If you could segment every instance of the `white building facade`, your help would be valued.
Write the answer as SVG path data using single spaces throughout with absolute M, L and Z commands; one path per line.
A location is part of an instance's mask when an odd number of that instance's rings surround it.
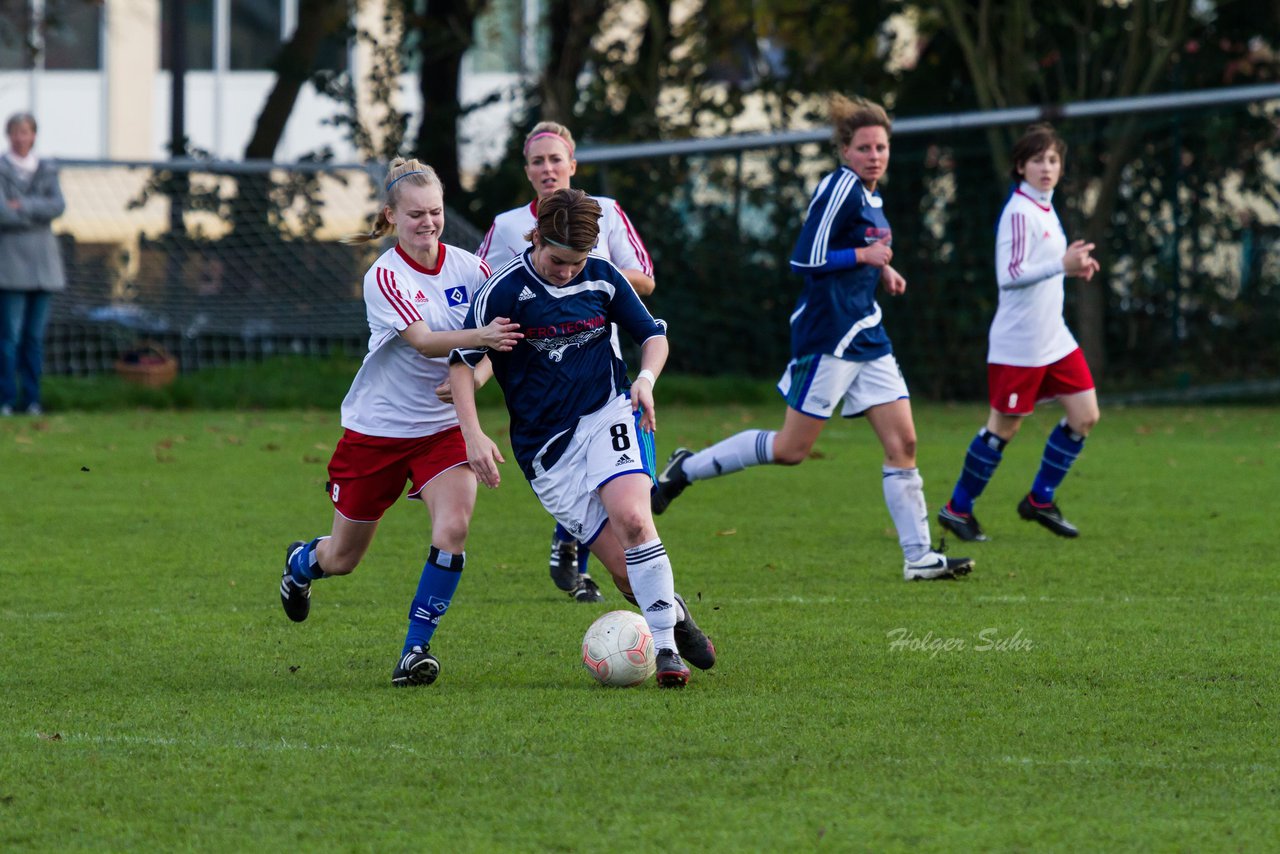
M 147 161 L 169 158 L 171 99 L 167 0 L 112 0 L 100 4 L 76 0 L 25 0 L 24 18 L 0 22 L 0 115 L 31 111 L 39 123 L 38 152 L 65 159 Z M 269 67 L 297 24 L 298 0 L 192 0 L 184 3 L 186 19 L 185 130 L 191 145 L 219 159 L 241 159 L 275 75 Z M 519 82 L 537 67 L 538 0 L 495 0 L 476 27 L 476 46 L 465 57 L 460 94 L 463 105 L 500 93 L 502 99 L 468 116 L 460 130 L 464 143 L 461 165 L 465 173 L 500 155 Z M 327 145 L 338 161 L 355 162 L 362 157 L 339 128 L 326 122 L 343 108 L 307 84 L 302 90 L 273 159 L 287 163 Z M 325 45 L 319 64 L 330 71 L 350 71 L 359 97 L 373 61 L 372 49 L 365 38 Z M 399 38 L 387 29 L 387 0 L 360 0 L 354 26 L 382 42 Z M 413 68 L 403 70 L 397 108 L 410 114 L 410 134 L 416 131 L 419 102 Z M 362 101 L 361 116 L 377 108 Z M 24 0 L 16 0 L 5 7 L 22 9 Z

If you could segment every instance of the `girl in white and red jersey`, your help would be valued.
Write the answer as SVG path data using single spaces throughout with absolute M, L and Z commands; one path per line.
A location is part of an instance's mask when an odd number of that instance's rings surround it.
M 472 299 L 490 273 L 488 266 L 472 253 L 439 242 L 444 223 L 443 190 L 435 171 L 415 160 L 395 159 L 387 173 L 385 202 L 369 233 L 346 240 L 363 244 L 396 231 L 398 243 L 379 257 L 364 277 L 364 295 L 370 334 L 368 352 L 341 407 L 342 436 L 329 464 L 327 490 L 335 509 L 330 535 L 290 544 L 279 590 L 286 615 L 298 623 L 308 618 L 312 581 L 353 571 L 370 546 L 381 516 L 410 485 L 408 497 L 422 502 L 431 517 L 431 545 L 409 613 L 408 633 L 391 679 L 394 686 L 431 684 L 439 674 L 440 663 L 429 651 L 429 642 L 455 591 L 465 562 L 464 547 L 477 490 L 454 407 L 438 399 L 434 391 L 448 376 L 447 354 L 457 347 L 484 347 L 505 353 L 523 336 L 503 317 L 477 329 L 462 328 Z
M 577 167 L 574 138 L 568 128 L 556 122 L 546 121 L 536 124 L 527 136 L 523 148 L 526 176 L 538 196 L 531 203 L 497 215 L 476 253 L 496 271 L 510 260 L 523 254 L 530 246 L 525 236 L 537 225 L 538 204 L 557 190 L 569 188 Z M 639 235 L 617 201 L 611 198 L 594 196 L 601 210 L 599 236 L 591 252 L 602 256 L 617 266 L 639 297 L 647 297 L 655 288 L 652 260 Z M 597 602 L 604 598 L 586 569 L 590 552 L 558 524 L 552 537 L 550 571 L 553 582 L 580 602 Z
M 1067 146 L 1050 125 L 1041 123 L 1031 126 L 1012 148 L 1013 176 L 1017 184 L 1003 210 L 997 232 L 996 273 L 999 290 L 998 308 L 989 333 L 988 370 L 990 412 L 987 424 L 972 441 L 950 502 L 939 511 L 938 522 L 964 540 L 987 540 L 972 508 L 999 464 L 1004 448 L 1039 401 L 1060 398 L 1066 415 L 1048 437 L 1039 470 L 1028 493 L 1016 507 L 1020 516 L 1064 537 L 1078 537 L 1078 529 L 1063 517 L 1055 501 L 1055 492 L 1083 448 L 1085 438 L 1100 418 L 1095 387 L 1086 359 L 1063 319 L 1064 281 L 1067 275 L 1089 280 L 1100 268 L 1091 254 L 1094 244 L 1078 240 L 1070 244 L 1052 205 L 1053 192 L 1061 176 Z

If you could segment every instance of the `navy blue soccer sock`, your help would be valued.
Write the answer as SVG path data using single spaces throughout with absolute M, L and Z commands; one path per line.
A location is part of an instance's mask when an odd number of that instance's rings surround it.
M 1061 483 L 1069 470 L 1082 451 L 1086 437 L 1071 430 L 1065 417 L 1049 435 L 1043 454 L 1041 466 L 1034 480 L 1031 490 L 1031 497 L 1037 504 L 1046 505 L 1053 502 L 1056 489 Z
M 591 553 L 589 546 L 585 544 L 579 543 L 577 549 L 577 556 L 579 571 L 580 575 L 588 575 L 588 565 Z
M 949 503 L 951 510 L 961 514 L 972 514 L 974 503 L 982 493 L 989 482 L 1002 459 L 1002 451 L 1008 442 L 984 427 L 976 435 L 969 446 L 961 474 L 955 486 Z
M 289 563 L 290 574 L 295 582 L 305 585 L 312 581 L 326 576 L 319 564 L 316 549 L 319 542 L 328 537 L 319 537 L 314 539 L 301 548 L 297 550 L 290 556 Z
M 465 553 L 456 555 L 440 551 L 437 547 L 432 546 L 422 572 L 416 594 L 410 608 L 408 629 L 402 654 L 407 652 L 414 646 L 427 647 L 441 618 L 447 610 L 458 585 L 465 561 Z
M 575 539 L 561 524 L 557 523 L 554 532 L 555 539 L 560 542 L 574 542 Z

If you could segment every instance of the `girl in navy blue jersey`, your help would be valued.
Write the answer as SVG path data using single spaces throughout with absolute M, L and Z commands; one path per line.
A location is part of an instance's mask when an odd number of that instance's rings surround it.
M 523 150 L 526 176 L 537 195 L 533 202 L 496 215 L 476 254 L 495 269 L 529 248 L 526 236 L 536 225 L 539 202 L 559 189 L 569 188 L 577 167 L 574 138 L 568 128 L 556 122 L 542 121 L 533 127 L 526 138 Z M 598 242 L 592 250 L 615 264 L 641 298 L 651 294 L 655 287 L 653 263 L 639 234 L 617 200 L 601 196 L 592 196 L 602 209 Z M 593 603 L 604 599 L 588 569 L 589 551 L 558 524 L 552 538 L 549 567 L 552 580 L 558 588 L 567 592 L 578 602 Z
M 844 417 L 865 416 L 883 446 L 882 480 L 885 500 L 900 537 L 906 580 L 952 578 L 972 570 L 970 558 L 948 558 L 932 549 L 922 479 L 916 466 L 916 437 L 908 391 L 894 356 L 875 295 L 878 285 L 894 296 L 904 293 L 907 282 L 892 266 L 892 232 L 877 188 L 888 166 L 890 121 L 882 106 L 837 95 L 831 99 L 830 114 L 842 165 L 822 179 L 812 197 L 802 231 L 790 262 L 792 270 L 804 276 L 804 290 L 791 317 L 792 358 L 777 387 L 788 404 L 781 431 L 747 430 L 696 453 L 680 447 L 670 457 L 653 494 L 653 511 L 660 514 L 689 483 L 768 463 L 797 465 L 806 459 L 838 403 Z
M 664 325 L 652 317 L 617 266 L 589 252 L 599 237 L 600 204 L 580 190 L 561 189 L 540 200 L 536 227 L 526 236 L 532 246 L 494 272 L 472 303 L 465 325 L 479 328 L 498 317 L 511 318 L 525 337 L 507 353 L 469 346 L 453 351 L 450 382 L 470 464 L 481 484 L 498 487 L 502 454 L 480 427 L 471 372 L 488 353 L 495 379 L 503 390 L 510 419 L 510 438 L 516 461 L 545 508 L 576 540 L 588 544 L 626 598 L 638 605 L 652 633 L 657 654 L 657 682 L 664 687 L 683 687 L 691 673 L 683 661 L 705 670 L 715 664 L 715 648 L 694 622 L 682 598 L 675 593 L 671 564 L 653 521 L 649 500 L 653 462 L 652 432 L 656 426 L 653 386 L 669 355 Z M 610 341 L 611 323 L 640 344 L 641 369 L 632 385 L 625 365 Z

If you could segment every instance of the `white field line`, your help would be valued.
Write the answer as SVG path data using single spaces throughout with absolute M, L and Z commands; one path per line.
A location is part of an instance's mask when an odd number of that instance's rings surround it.
M 102 746 L 133 746 L 187 749 L 191 748 L 214 749 L 233 748 L 239 750 L 258 752 L 326 752 L 359 755 L 367 754 L 386 755 L 387 751 L 418 755 L 412 746 L 397 743 L 367 746 L 310 742 L 283 738 L 273 741 L 246 741 L 241 739 L 223 740 L 208 738 L 168 737 L 151 735 L 107 734 L 76 732 L 56 732 L 56 738 L 42 732 L 8 733 L 0 738 L 13 743 L 35 741 Z
M 1240 602 L 1280 602 L 1280 594 L 1265 594 L 1243 591 L 1238 594 L 1182 595 L 1100 596 L 1084 597 L 1014 594 L 973 596 L 971 601 L 977 603 L 1008 604 L 1024 604 L 1037 603 L 1079 605 L 1125 605 L 1142 603 L 1187 602 L 1199 605 L 1232 604 Z M 901 603 L 902 596 L 887 594 L 880 596 L 804 596 L 794 595 L 770 597 L 726 597 L 715 601 L 707 600 L 700 603 L 703 608 L 727 605 L 820 605 Z M 22 612 L 6 609 L 0 611 L 0 621 L 29 622 L 70 620 L 81 615 L 68 612 Z M 162 614 L 171 613 L 151 608 L 147 613 Z
M 318 743 L 282 739 L 266 742 L 250 742 L 242 740 L 221 741 L 205 738 L 198 739 L 129 735 L 111 735 L 72 732 L 59 734 L 58 742 L 104 746 L 139 746 L 187 749 L 192 748 L 231 748 L 255 752 L 302 753 L 311 752 L 385 756 L 387 752 L 419 754 L 412 746 L 396 743 L 365 746 Z M 1278 766 L 1258 763 L 1236 764 L 1209 761 L 1201 762 L 1174 762 L 1162 760 L 1118 759 L 1100 756 L 1045 757 L 1004 755 L 989 760 L 994 764 L 1040 767 L 1114 767 L 1166 770 L 1217 770 L 1235 773 L 1274 773 Z M 1 739 L 12 742 L 51 739 L 40 733 L 6 733 Z M 916 757 L 880 756 L 881 763 L 897 765 L 917 765 L 924 761 Z

